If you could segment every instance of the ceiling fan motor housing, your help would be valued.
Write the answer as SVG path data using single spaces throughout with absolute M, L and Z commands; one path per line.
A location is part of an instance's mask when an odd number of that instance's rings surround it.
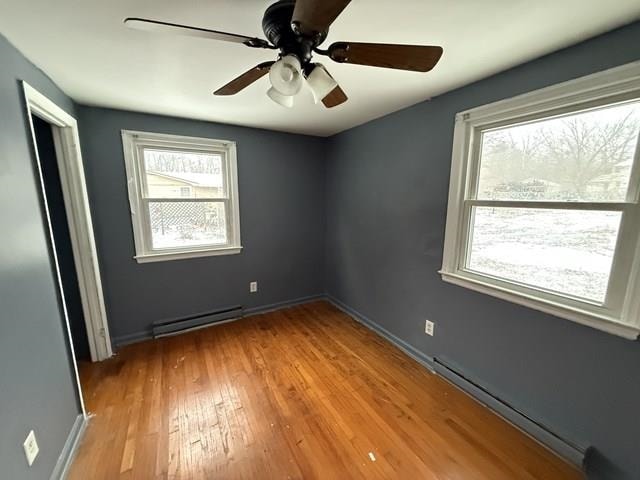
M 262 25 L 264 33 L 268 40 L 281 51 L 281 56 L 292 54 L 298 57 L 302 65 L 305 70 L 311 60 L 313 49 L 322 43 L 327 38 L 328 30 L 313 36 L 307 36 L 296 33 L 293 28 L 291 22 L 295 6 L 295 0 L 280 0 L 267 8 L 263 18 Z

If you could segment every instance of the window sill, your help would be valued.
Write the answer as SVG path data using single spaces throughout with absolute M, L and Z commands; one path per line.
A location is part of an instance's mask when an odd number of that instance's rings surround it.
M 536 297 L 469 277 L 459 272 L 452 273 L 441 270 L 440 273 L 444 281 L 521 305 L 609 333 L 631 340 L 636 340 L 640 333 L 640 327 L 625 324 L 614 318 Z
M 242 250 L 242 246 L 235 246 L 233 247 L 226 247 L 213 249 L 185 251 L 179 252 L 167 252 L 138 255 L 133 258 L 139 263 L 145 263 L 185 259 L 202 257 L 239 254 Z

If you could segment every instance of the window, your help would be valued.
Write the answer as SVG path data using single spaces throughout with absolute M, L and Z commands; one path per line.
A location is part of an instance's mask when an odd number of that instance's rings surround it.
M 640 331 L 640 205 L 640 62 L 457 114 L 456 120 L 442 277 L 446 281 L 534 308 L 628 338 L 637 338 Z
M 236 148 L 233 142 L 122 130 L 122 134 L 137 262 L 167 260 L 200 256 L 239 253 L 241 249 L 237 192 Z

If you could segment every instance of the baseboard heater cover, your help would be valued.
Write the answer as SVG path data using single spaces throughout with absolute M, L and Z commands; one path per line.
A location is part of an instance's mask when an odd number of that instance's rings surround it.
M 190 316 L 169 320 L 157 321 L 152 323 L 152 336 L 156 338 L 177 334 L 196 329 L 203 328 L 215 324 L 237 319 L 243 316 L 243 306 L 233 306 L 211 312 L 201 313 Z
M 449 365 L 441 358 L 435 357 L 434 362 L 434 371 L 481 402 L 520 429 L 571 463 L 584 469 L 587 467 L 592 448 L 581 446 L 563 438 L 541 423 L 533 419 L 521 411 L 494 395 L 485 388 L 471 380 Z

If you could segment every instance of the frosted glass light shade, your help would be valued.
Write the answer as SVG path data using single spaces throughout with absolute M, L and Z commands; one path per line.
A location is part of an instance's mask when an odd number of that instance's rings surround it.
M 317 64 L 307 78 L 307 82 L 312 92 L 315 104 L 320 102 L 324 98 L 333 90 L 337 87 L 337 83 L 326 70 L 322 64 Z
M 267 92 L 267 94 L 271 100 L 280 105 L 288 108 L 292 108 L 294 104 L 294 97 L 291 95 L 284 95 L 280 93 L 272 86 Z
M 270 81 L 273 88 L 282 95 L 292 96 L 298 93 L 302 87 L 303 81 L 300 62 L 295 55 L 287 55 L 272 65 L 269 74 Z

